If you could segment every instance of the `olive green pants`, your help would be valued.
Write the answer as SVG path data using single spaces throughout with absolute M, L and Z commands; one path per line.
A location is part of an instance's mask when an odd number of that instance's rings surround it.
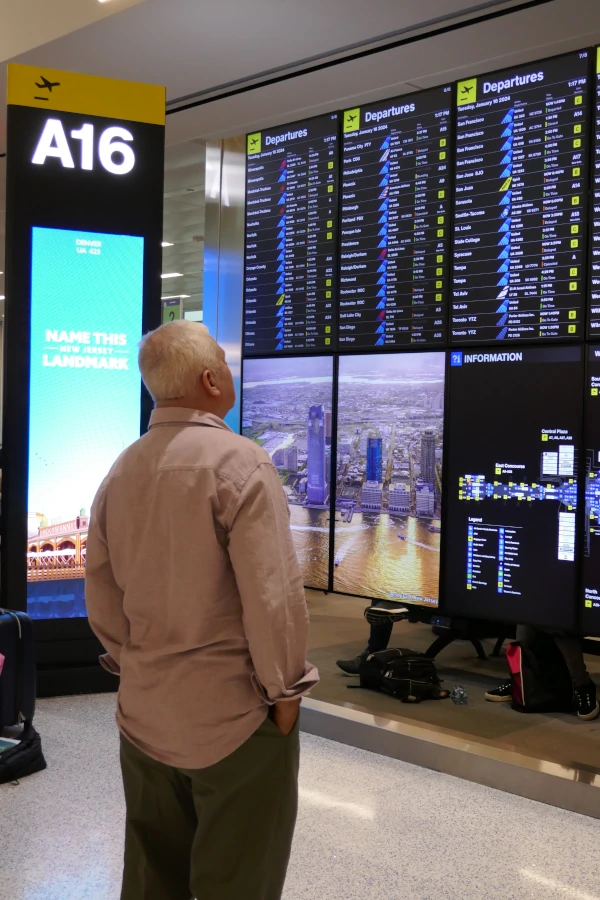
M 285 738 L 269 717 L 265 722 L 242 747 L 216 765 L 200 770 L 181 770 L 164 765 L 150 758 L 121 737 L 121 762 L 127 810 L 126 817 L 125 862 L 121 900 L 280 900 L 286 875 L 297 812 L 299 752 L 299 725 Z

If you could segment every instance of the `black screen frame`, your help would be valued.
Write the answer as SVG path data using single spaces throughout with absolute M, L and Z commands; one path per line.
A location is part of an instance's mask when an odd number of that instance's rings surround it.
M 2 575 L 0 606 L 27 611 L 27 501 L 28 477 L 32 227 L 37 227 L 132 235 L 144 237 L 142 333 L 161 325 L 161 287 L 164 162 L 164 126 L 74 113 L 46 111 L 31 107 L 8 105 L 8 109 L 5 343 L 3 393 L 3 460 Z M 110 126 L 125 127 L 132 135 L 136 161 L 133 171 L 125 176 L 111 174 L 96 162 L 93 172 L 64 167 L 59 159 L 48 158 L 44 165 L 32 165 L 31 158 L 48 117 L 60 119 L 66 132 L 91 122 L 97 135 Z M 55 653 L 49 645 L 41 655 L 51 666 L 69 662 L 69 656 L 76 660 L 96 658 L 97 644 L 86 619 L 34 619 L 35 641 L 55 644 Z M 153 403 L 145 388 L 140 387 L 140 434 L 147 428 Z

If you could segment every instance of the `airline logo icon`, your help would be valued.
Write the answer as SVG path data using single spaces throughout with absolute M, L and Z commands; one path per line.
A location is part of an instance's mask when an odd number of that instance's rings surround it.
M 476 102 L 477 98 L 477 78 L 473 78 L 458 82 L 457 91 L 457 105 L 460 106 Z
M 247 137 L 247 154 L 250 155 L 261 152 L 262 144 L 262 135 L 259 131 L 258 133 L 249 134 Z
M 344 111 L 343 128 L 343 133 L 350 133 L 360 129 L 360 107 Z

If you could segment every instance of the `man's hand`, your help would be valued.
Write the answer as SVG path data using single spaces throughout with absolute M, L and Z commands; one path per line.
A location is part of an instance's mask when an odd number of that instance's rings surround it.
M 300 706 L 300 700 L 292 700 L 288 701 L 281 701 L 274 704 L 273 715 L 273 721 L 285 737 L 289 735 L 293 729 L 298 719 Z

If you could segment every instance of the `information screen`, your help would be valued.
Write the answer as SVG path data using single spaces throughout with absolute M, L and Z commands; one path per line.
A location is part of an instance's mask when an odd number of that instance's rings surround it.
M 278 470 L 289 503 L 291 531 L 306 587 L 327 590 L 329 586 L 329 515 L 331 483 L 333 357 L 312 357 L 308 367 L 306 358 L 294 357 L 245 360 L 243 369 L 242 433 L 264 447 Z
M 447 86 L 344 112 L 342 171 L 339 343 L 342 350 L 442 343 L 446 338 L 447 275 L 451 193 L 449 174 L 452 87 Z
M 335 113 L 291 125 L 247 135 L 245 271 L 244 288 L 244 354 L 259 355 L 275 352 L 333 349 L 335 345 L 337 278 L 338 184 L 338 117 Z
M 584 51 L 457 83 L 457 119 L 451 327 L 451 343 L 583 339 L 585 327 L 584 297 L 588 170 L 587 102 L 588 52 Z
M 588 346 L 588 362 L 586 380 L 585 472 L 586 478 L 584 528 L 582 554 L 582 580 L 583 600 L 582 625 L 585 634 L 600 634 L 600 345 Z
M 445 352 L 412 353 L 344 356 L 339 359 L 336 514 L 335 518 L 334 590 L 376 599 L 395 600 L 437 607 L 439 592 L 445 365 Z
M 574 629 L 576 578 L 576 527 L 583 405 L 583 348 L 574 346 L 493 351 L 450 351 L 448 450 L 445 599 L 449 613 L 569 630 Z
M 596 73 L 594 87 L 594 134 L 593 157 L 593 206 L 591 228 L 590 261 L 591 276 L 590 299 L 589 336 L 593 339 L 600 338 L 600 46 L 595 51 L 595 69 Z
M 88 518 L 95 493 L 121 451 L 140 436 L 141 383 L 136 361 L 137 345 L 141 337 L 144 241 L 141 237 L 34 227 L 32 233 L 31 335 L 28 497 L 28 613 L 34 618 L 65 618 L 85 616 L 84 583 Z

